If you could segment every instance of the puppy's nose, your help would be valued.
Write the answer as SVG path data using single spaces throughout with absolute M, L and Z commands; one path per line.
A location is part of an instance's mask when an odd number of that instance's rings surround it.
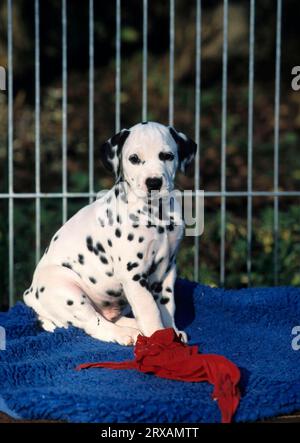
M 156 190 L 158 191 L 161 189 L 162 185 L 162 178 L 156 177 L 148 177 L 145 182 L 148 190 L 148 192 Z

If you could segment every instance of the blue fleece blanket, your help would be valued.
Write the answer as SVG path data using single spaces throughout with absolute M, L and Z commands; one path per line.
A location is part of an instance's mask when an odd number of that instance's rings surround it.
M 0 351 L 0 393 L 10 410 L 26 419 L 53 419 L 74 422 L 220 422 L 220 413 L 216 403 L 211 400 L 212 387 L 206 383 L 189 383 L 160 379 L 152 375 L 129 371 L 102 369 L 93 369 L 76 372 L 73 367 L 81 363 L 95 361 L 120 361 L 133 358 L 133 349 L 97 341 L 76 328 L 60 329 L 53 333 L 44 332 L 39 328 L 34 312 L 20 302 L 8 312 L 0 314 L 0 325 L 5 326 L 7 337 L 7 349 Z M 190 343 L 197 343 L 203 353 L 215 353 L 224 355 L 240 367 L 242 375 L 242 399 L 235 417 L 235 421 L 249 421 L 300 410 L 300 352 L 292 349 L 292 328 L 300 323 L 300 288 L 289 287 L 234 290 L 222 290 L 199 285 L 179 279 L 176 286 L 177 308 L 177 323 L 180 329 L 185 329 L 190 337 Z

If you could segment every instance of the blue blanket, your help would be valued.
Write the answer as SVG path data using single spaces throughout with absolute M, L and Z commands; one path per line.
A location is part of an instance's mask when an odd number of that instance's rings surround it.
M 65 420 L 71 422 L 220 422 L 220 413 L 216 403 L 211 400 L 212 386 L 206 383 L 189 383 L 160 379 L 152 375 L 129 371 L 102 369 L 93 369 L 76 372 L 73 367 L 81 363 L 95 361 L 120 361 L 133 358 L 133 349 L 114 344 L 103 343 L 89 337 L 82 331 L 75 328 L 59 329 L 54 333 L 43 332 L 39 327 L 34 312 L 20 302 L 7 313 L 0 313 L 0 325 L 5 326 L 7 337 L 7 349 L 0 352 L 0 393 L 9 408 L 23 418 Z M 300 409 L 300 352 L 292 349 L 292 328 L 300 323 L 300 288 L 285 287 L 236 290 L 224 290 L 207 287 L 178 279 L 176 287 L 177 309 L 177 325 L 188 332 L 192 344 L 198 343 L 203 353 L 215 353 L 224 355 L 240 367 L 242 375 L 242 399 L 235 417 L 235 421 L 248 421 L 290 412 Z

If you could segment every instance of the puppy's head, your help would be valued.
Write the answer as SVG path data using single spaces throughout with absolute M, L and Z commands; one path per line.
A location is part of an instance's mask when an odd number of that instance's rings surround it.
M 172 127 L 153 122 L 148 122 L 135 125 L 129 129 L 124 129 L 103 144 L 101 148 L 101 157 L 104 164 L 109 170 L 114 172 L 118 180 L 125 180 L 132 190 L 139 196 L 143 197 L 154 191 L 158 192 L 163 195 L 173 190 L 175 174 L 178 167 L 183 173 L 193 159 L 197 148 L 196 143 L 182 133 L 177 131 Z

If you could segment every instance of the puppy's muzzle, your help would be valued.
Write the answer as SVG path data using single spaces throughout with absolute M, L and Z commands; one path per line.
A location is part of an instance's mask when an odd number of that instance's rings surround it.
M 163 181 L 161 177 L 148 177 L 145 182 L 147 187 L 148 192 L 155 191 L 160 191 Z

